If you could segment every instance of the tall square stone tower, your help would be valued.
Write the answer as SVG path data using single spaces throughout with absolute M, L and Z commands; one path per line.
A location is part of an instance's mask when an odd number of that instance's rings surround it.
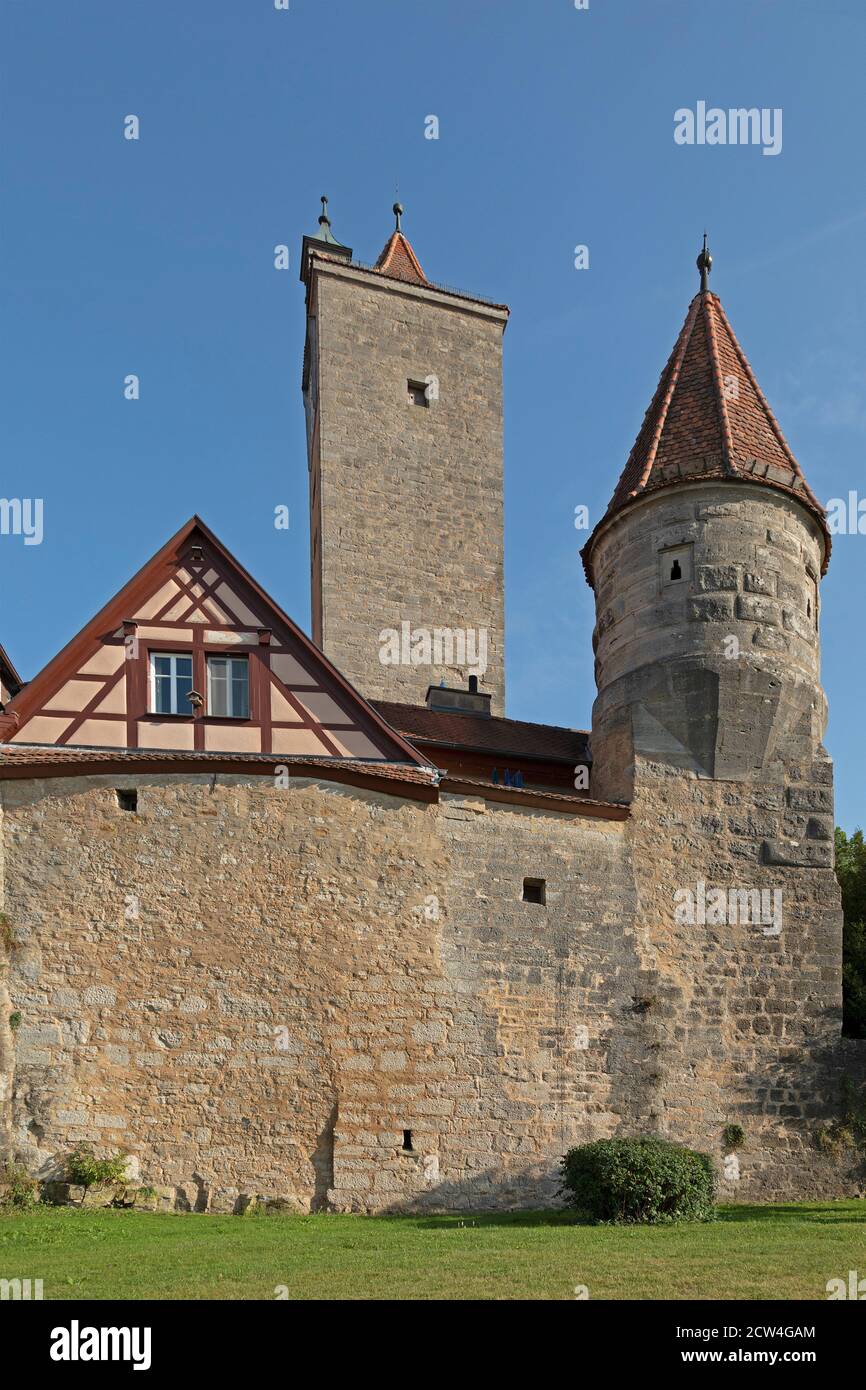
M 430 684 L 465 685 L 468 674 L 478 674 L 480 688 L 491 693 L 493 713 L 504 712 L 502 341 L 508 308 L 430 284 L 401 229 L 397 204 L 397 226 L 374 267 L 361 265 L 333 238 L 324 202 L 317 236 L 304 238 L 301 274 L 307 289 L 304 391 L 310 485 L 313 639 L 365 696 L 422 704 Z

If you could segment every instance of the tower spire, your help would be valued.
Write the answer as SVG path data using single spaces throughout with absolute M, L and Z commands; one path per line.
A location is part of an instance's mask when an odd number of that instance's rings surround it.
M 328 214 L 328 197 L 325 195 L 321 195 L 321 199 L 322 209 L 318 219 L 318 225 L 319 229 L 316 240 L 334 245 L 339 245 L 331 230 L 331 221 Z
M 332 233 L 331 222 L 328 212 L 328 195 L 321 195 L 321 211 L 319 215 L 317 232 L 303 236 L 300 269 L 300 279 L 306 283 L 311 253 L 318 251 L 332 258 L 337 257 L 351 261 L 352 253 L 351 248 L 340 243 Z
M 411 246 L 402 230 L 402 217 L 404 213 L 404 207 L 399 201 L 395 201 L 392 210 L 395 217 L 395 229 L 391 234 L 376 263 L 375 268 L 384 274 L 412 283 L 427 284 L 428 282 Z
M 696 264 L 700 272 L 700 293 L 705 295 L 708 291 L 708 277 L 712 267 L 712 257 L 709 251 L 706 230 L 703 235 L 703 244 L 702 249 L 697 258 Z
M 585 568 L 590 576 L 594 536 L 608 520 L 648 493 L 713 478 L 757 484 L 793 495 L 815 516 L 825 541 L 823 564 L 825 569 L 831 542 L 825 511 L 812 492 L 755 377 L 717 295 L 708 291 L 708 277 L 712 263 L 706 236 L 696 263 L 701 275 L 700 291 L 691 299 L 686 319 L 665 367 L 607 511 L 583 549 Z

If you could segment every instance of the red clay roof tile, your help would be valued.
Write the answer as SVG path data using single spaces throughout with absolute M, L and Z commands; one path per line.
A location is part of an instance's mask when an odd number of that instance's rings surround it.
M 703 290 L 692 299 L 682 330 L 665 367 L 629 457 L 600 526 L 619 511 L 648 492 L 710 477 L 760 483 L 797 496 L 818 520 L 825 534 L 825 570 L 831 543 L 824 509 L 812 492 L 760 388 L 717 295 Z M 584 564 L 591 582 L 590 556 L 598 525 L 583 548 Z
M 375 700 L 370 703 L 389 724 L 411 742 L 487 752 L 499 755 L 516 755 L 561 761 L 573 765 L 587 761 L 588 732 L 492 716 L 430 710 L 426 705 L 414 705 Z
M 375 268 L 388 276 L 412 283 L 429 284 L 409 242 L 401 231 L 395 231 L 390 237 L 378 259 Z

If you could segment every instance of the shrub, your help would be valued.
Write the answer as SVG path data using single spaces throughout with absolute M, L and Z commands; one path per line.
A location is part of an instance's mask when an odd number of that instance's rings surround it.
M 828 1124 L 820 1126 L 815 1133 L 815 1140 L 819 1148 L 825 1152 L 838 1154 L 845 1150 L 856 1150 L 866 1155 L 866 1087 L 859 1091 L 848 1075 L 843 1074 L 840 1081 L 840 1103 L 838 1116 Z
M 0 1167 L 0 1206 L 21 1209 L 29 1209 L 39 1204 L 39 1182 L 31 1176 L 23 1166 L 8 1162 Z
M 126 1172 L 127 1156 L 120 1153 L 111 1158 L 97 1160 L 89 1146 L 79 1145 L 68 1157 L 66 1166 L 67 1180 L 72 1184 L 88 1187 L 94 1185 L 120 1184 L 126 1182 Z
M 723 1131 L 723 1145 L 726 1153 L 732 1152 L 742 1147 L 745 1141 L 745 1135 L 744 1131 L 740 1125 L 735 1123 L 731 1123 L 726 1125 Z
M 9 1025 L 12 1031 L 17 1031 L 21 1024 L 22 1018 L 20 1011 L 15 1011 L 9 1015 Z
M 664 1140 L 644 1137 L 602 1140 L 570 1149 L 561 1162 L 562 1178 L 560 1192 L 568 1204 L 595 1222 L 609 1222 L 619 1224 L 650 1224 L 712 1220 L 714 1216 L 714 1177 L 710 1157 Z

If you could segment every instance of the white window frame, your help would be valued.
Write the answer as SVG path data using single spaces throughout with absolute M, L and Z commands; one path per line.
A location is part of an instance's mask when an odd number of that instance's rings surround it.
M 234 655 L 210 652 L 206 654 L 207 710 L 210 717 L 216 718 L 249 719 L 251 715 L 250 668 L 248 655 Z M 216 715 L 213 708 L 211 672 L 211 661 L 225 661 L 228 667 L 226 675 L 226 694 L 227 712 L 223 715 Z M 233 663 L 241 664 L 246 672 L 246 712 L 235 714 L 232 708 L 233 702 L 233 682 L 231 668 Z
M 192 689 L 193 677 L 193 657 L 190 651 L 177 651 L 173 652 L 150 650 L 149 655 L 149 686 L 150 690 L 149 711 L 152 715 L 182 714 L 192 716 L 192 708 L 177 709 L 177 683 L 178 677 L 177 664 L 178 660 L 187 660 L 190 664 L 190 681 Z M 155 668 L 156 658 L 169 660 L 170 700 L 172 708 L 168 711 L 157 710 L 156 688 L 157 674 Z

